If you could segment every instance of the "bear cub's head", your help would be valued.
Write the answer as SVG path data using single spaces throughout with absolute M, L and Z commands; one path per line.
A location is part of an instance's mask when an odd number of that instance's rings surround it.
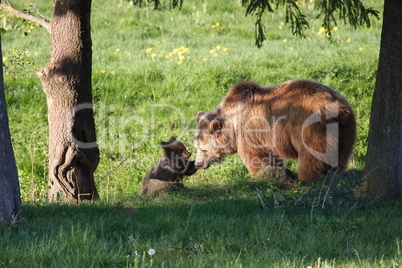
M 184 172 L 188 168 L 189 162 L 189 158 L 191 157 L 191 153 L 187 151 L 185 145 L 179 140 L 178 140 L 173 136 L 171 136 L 169 141 L 165 142 L 162 141 L 160 144 L 163 150 L 162 159 L 166 166 L 163 167 L 178 172 Z

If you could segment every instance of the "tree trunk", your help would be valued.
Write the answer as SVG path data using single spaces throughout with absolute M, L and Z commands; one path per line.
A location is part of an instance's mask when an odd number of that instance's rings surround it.
M 82 200 L 90 200 L 99 198 L 94 181 L 94 173 L 99 161 L 99 152 L 96 142 L 95 127 L 92 106 L 91 77 L 92 55 L 90 28 L 90 14 L 91 0 L 54 0 L 54 12 L 50 28 L 52 46 L 51 57 L 48 66 L 41 69 L 38 74 L 42 82 L 47 99 L 49 131 L 49 173 L 50 177 L 49 200 L 54 201 L 60 200 L 70 202 L 78 202 Z
M 0 222 L 10 222 L 18 216 L 21 210 L 20 193 L 17 171 L 11 140 L 8 123 L 8 119 L 5 100 L 4 89 L 3 70 L 1 67 L 0 74 Z M 1 39 L 0 42 L 0 59 L 2 58 L 1 47 Z
M 402 117 L 401 113 L 402 107 L 402 0 L 385 0 L 379 62 L 376 81 L 375 89 L 373 97 L 368 140 L 368 149 L 366 158 L 365 175 L 366 180 L 360 190 L 359 195 L 373 198 L 379 196 L 394 200 L 402 200 Z

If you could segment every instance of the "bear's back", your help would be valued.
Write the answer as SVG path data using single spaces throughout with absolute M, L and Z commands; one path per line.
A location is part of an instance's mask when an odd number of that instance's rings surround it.
M 253 93 L 253 97 L 250 103 L 254 108 L 254 111 L 262 112 L 262 108 L 270 117 L 275 116 L 286 116 L 288 120 L 303 121 L 316 112 L 326 113 L 330 113 L 331 115 L 347 113 L 353 113 L 352 109 L 344 96 L 332 88 L 314 81 L 305 79 L 297 79 L 266 87 L 260 87 L 257 91 L 254 86 Z

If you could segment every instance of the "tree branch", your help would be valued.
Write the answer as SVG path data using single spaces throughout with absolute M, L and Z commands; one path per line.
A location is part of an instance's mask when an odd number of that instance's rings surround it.
M 39 11 L 35 4 L 31 1 L 30 4 L 35 9 L 39 16 L 41 16 L 43 20 L 47 21 L 45 16 Z
M 19 18 L 32 22 L 39 25 L 43 27 L 50 33 L 51 31 L 51 26 L 49 22 L 48 22 L 44 19 L 39 18 L 29 14 L 24 13 L 14 8 L 8 0 L 3 0 L 0 5 L 0 7 L 4 9 L 6 11 L 13 14 Z

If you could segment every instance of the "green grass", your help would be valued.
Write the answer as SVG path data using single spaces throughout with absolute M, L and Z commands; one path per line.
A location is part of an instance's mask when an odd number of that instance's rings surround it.
M 221 3 L 223 1 L 185 1 L 182 10 L 154 10 L 149 6 L 139 8 L 122 1 L 113 0 L 106 3 L 94 0 L 92 7 L 93 73 L 93 90 L 98 139 L 101 152 L 101 161 L 96 172 L 96 183 L 102 200 L 98 203 L 75 206 L 47 204 L 47 118 L 46 99 L 39 80 L 33 75 L 11 72 L 5 72 L 6 92 L 12 138 L 17 161 L 24 208 L 23 221 L 10 227 L 0 227 L 0 267 L 48 266 L 97 267 L 146 266 L 165 267 L 324 267 L 391 267 L 401 263 L 400 247 L 401 229 L 400 204 L 389 205 L 367 204 L 344 196 L 339 199 L 344 203 L 333 203 L 322 209 L 315 202 L 321 188 L 283 190 L 275 184 L 255 185 L 237 155 L 231 156 L 223 163 L 185 179 L 186 192 L 153 198 L 138 197 L 142 179 L 159 159 L 161 152 L 158 144 L 173 135 L 185 142 L 193 154 L 192 139 L 196 111 L 210 111 L 220 102 L 230 86 L 242 79 L 253 80 L 265 86 L 296 78 L 309 78 L 331 86 L 346 96 L 357 114 L 358 138 L 348 173 L 351 181 L 360 181 L 366 152 L 369 114 L 379 52 L 381 21 L 373 21 L 372 28 L 354 28 L 340 24 L 331 39 L 319 33 L 320 23 L 312 13 L 305 39 L 292 36 L 285 25 L 283 11 L 266 16 L 267 40 L 261 50 L 254 46 L 253 17 L 244 18 L 244 11 L 237 1 Z M 32 72 L 47 64 L 50 50 L 49 36 L 44 29 L 35 27 L 28 36 L 23 36 L 29 24 L 21 28 L 21 21 L 7 18 L 8 32 L 2 32 L 3 56 L 8 57 L 4 64 L 13 70 Z M 13 49 L 22 56 L 21 62 L 31 61 L 30 67 L 23 69 L 12 63 Z M 38 1 L 38 6 L 45 16 L 51 17 L 53 1 Z M 127 208 L 136 207 L 141 213 L 127 216 L 122 209 Z M 157 252 L 152 258 L 142 252 L 154 247 Z M 367 5 L 383 11 L 377 1 L 367 1 Z M 289 160 L 290 169 L 297 171 L 297 163 Z M 23 7 L 28 5 L 21 0 L 15 6 Z M 135 250 L 142 256 L 135 257 Z M 319 257 L 324 263 L 317 263 Z
M 0 267 L 61 267 L 138 267 L 194 267 L 305 267 L 309 266 L 318 267 L 383 267 L 396 267 L 401 264 L 402 258 L 400 250 L 401 218 L 396 212 L 401 210 L 401 205 L 375 206 L 363 206 L 346 209 L 316 209 L 296 207 L 274 208 L 273 204 L 267 203 L 268 209 L 263 209 L 260 200 L 256 195 L 237 192 L 229 194 L 220 191 L 205 189 L 192 189 L 184 194 L 163 196 L 156 199 L 144 198 L 121 199 L 119 203 L 109 203 L 83 204 L 79 206 L 59 205 L 51 205 L 43 206 L 31 204 L 24 207 L 24 222 L 10 227 L 0 227 Z M 133 206 L 138 209 L 139 213 L 127 214 L 124 209 Z M 153 247 L 157 253 L 151 257 L 146 252 Z M 320 257 L 322 263 L 316 263 Z

